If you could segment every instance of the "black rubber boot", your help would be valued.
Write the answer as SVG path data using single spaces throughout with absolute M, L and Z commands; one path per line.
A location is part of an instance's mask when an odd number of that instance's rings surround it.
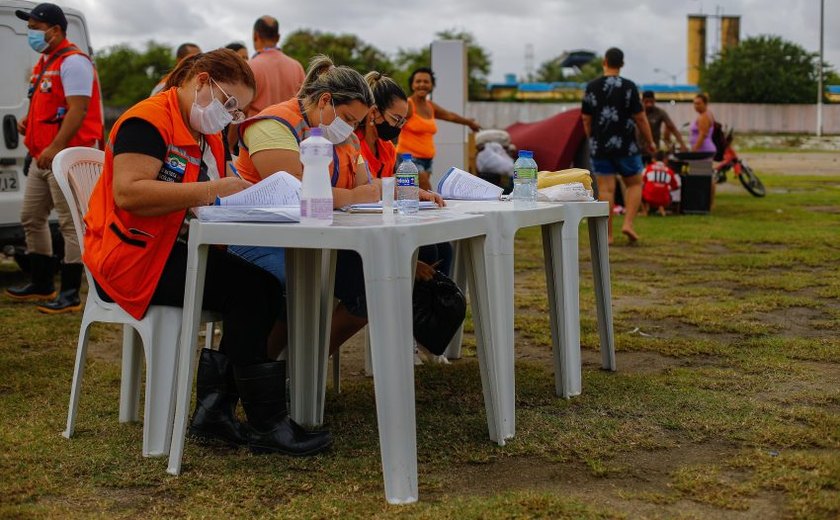
M 54 265 L 52 257 L 45 255 L 32 253 L 28 255 L 28 259 L 30 266 L 31 282 L 23 286 L 7 288 L 5 292 L 6 296 L 16 301 L 27 302 L 33 302 L 50 301 L 56 297 L 56 293 L 54 283 Z
M 248 442 L 250 450 L 254 453 L 281 453 L 294 456 L 305 456 L 317 454 L 329 448 L 333 442 L 331 434 L 326 431 L 307 431 L 289 417 L 285 400 L 285 362 L 268 362 L 260 364 L 234 367 L 236 381 L 248 421 Z
M 219 444 L 231 446 L 240 446 L 248 443 L 244 426 L 236 418 L 235 411 L 239 396 L 233 376 L 232 366 L 227 356 L 220 352 L 202 348 L 197 373 L 197 402 L 189 430 L 189 436 L 205 444 Z
M 83 266 L 80 262 L 70 264 L 62 264 L 61 269 L 61 291 L 56 299 L 46 304 L 36 307 L 41 312 L 51 314 L 57 314 L 71 312 L 77 312 L 81 310 L 82 306 L 79 293 L 83 271 Z

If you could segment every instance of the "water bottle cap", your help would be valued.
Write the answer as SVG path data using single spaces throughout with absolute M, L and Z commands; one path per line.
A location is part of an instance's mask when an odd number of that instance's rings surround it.
M 310 136 L 315 137 L 322 137 L 323 135 L 322 129 L 319 127 L 313 127 L 310 132 Z
M 533 153 L 532 151 L 524 150 L 520 150 L 519 153 L 519 157 L 526 158 L 533 158 Z
M 402 153 L 404 154 L 400 154 L 400 160 L 403 161 L 411 161 L 412 159 L 412 154 L 408 153 Z

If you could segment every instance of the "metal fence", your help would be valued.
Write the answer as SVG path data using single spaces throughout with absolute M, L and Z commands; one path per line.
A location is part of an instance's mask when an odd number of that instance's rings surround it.
M 710 109 L 717 120 L 725 125 L 734 127 L 738 132 L 770 134 L 779 133 L 788 134 L 814 134 L 816 130 L 817 109 L 816 105 L 778 105 L 711 103 Z M 485 128 L 504 128 L 516 122 L 532 122 L 544 119 L 571 108 L 578 108 L 580 103 L 520 103 L 498 102 L 467 102 L 467 117 L 475 118 Z M 668 112 L 675 124 L 679 127 L 694 120 L 697 116 L 690 103 L 672 103 L 663 102 L 657 104 Z M 828 104 L 823 106 L 823 133 L 828 134 L 840 134 L 840 104 Z

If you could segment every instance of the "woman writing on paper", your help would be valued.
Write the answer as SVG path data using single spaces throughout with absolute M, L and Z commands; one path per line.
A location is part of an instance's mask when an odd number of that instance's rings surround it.
M 188 208 L 211 204 L 217 196 L 225 196 L 244 190 L 250 183 L 224 173 L 225 162 L 221 132 L 227 124 L 244 118 L 241 111 L 252 99 L 256 88 L 252 72 L 245 61 L 231 50 L 221 49 L 184 59 L 168 77 L 165 92 L 134 105 L 117 121 L 111 131 L 102 172 L 89 201 L 84 240 L 84 261 L 96 281 L 96 289 L 102 298 L 116 303 L 135 318 L 142 319 L 150 305 L 183 306 L 187 252 L 183 230 Z M 198 371 L 197 404 L 189 434 L 202 440 L 231 445 L 248 445 L 254 451 L 307 455 L 323 451 L 333 442 L 328 432 L 307 433 L 289 418 L 285 404 L 285 364 L 267 359 L 268 335 L 280 317 L 283 297 L 279 283 L 267 273 L 222 250 L 209 249 L 203 308 L 221 313 L 225 324 L 219 351 L 202 350 Z M 241 397 L 247 420 L 247 428 L 237 421 L 234 408 Z
M 397 146 L 397 154 L 410 153 L 420 172 L 420 188 L 431 190 L 430 178 L 432 171 L 432 162 L 435 154 L 434 135 L 438 132 L 435 118 L 467 126 L 474 132 L 480 131 L 481 127 L 475 120 L 463 117 L 436 104 L 428 98 L 435 86 L 435 76 L 431 69 L 426 67 L 422 67 L 413 71 L 409 78 L 409 83 L 412 93 L 408 101 L 408 111 L 407 122 L 403 128 Z
M 408 108 L 407 96 L 400 86 L 391 78 L 373 70 L 364 77 L 372 91 L 375 103 L 368 115 L 355 132 L 361 144 L 361 153 L 372 176 L 378 179 L 394 176 L 397 156 L 393 142 L 399 135 L 407 120 Z M 437 265 L 438 270 L 446 274 L 449 273 L 452 255 L 452 247 L 448 242 L 420 247 L 417 274 L 421 279 L 429 279 L 434 271 L 431 265 Z
M 239 125 L 241 152 L 236 161 L 236 167 L 243 178 L 255 182 L 281 170 L 302 178 L 299 143 L 309 137 L 312 128 L 320 127 L 324 136 L 334 144 L 334 159 L 331 167 L 334 208 L 356 203 L 380 201 L 380 185 L 377 179 L 369 182 L 368 171 L 360 152 L 360 141 L 352 131 L 367 116 L 374 102 L 370 87 L 359 73 L 347 67 L 337 66 L 326 56 L 318 56 L 310 63 L 305 80 L 297 97 L 270 107 Z M 365 299 L 361 260 L 356 252 L 340 251 L 337 255 L 335 296 L 341 301 L 333 314 L 331 336 L 331 352 L 367 323 Z M 283 248 L 235 247 L 232 252 L 272 273 L 281 283 L 285 283 L 285 266 Z M 285 347 L 284 334 L 275 334 L 277 350 Z M 442 201 L 438 197 L 421 190 L 420 199 Z

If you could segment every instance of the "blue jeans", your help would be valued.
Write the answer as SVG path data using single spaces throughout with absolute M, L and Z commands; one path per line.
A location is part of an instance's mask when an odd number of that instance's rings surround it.
M 351 314 L 361 317 L 367 317 L 364 281 L 361 258 L 358 254 L 352 251 L 340 250 L 337 255 L 334 296 L 342 302 Z M 256 246 L 230 246 L 229 252 L 259 267 L 273 275 L 280 283 L 285 294 L 286 285 L 285 264 L 285 249 L 276 247 Z
M 285 251 L 283 248 L 262 246 L 232 246 L 227 249 L 231 253 L 259 267 L 273 275 L 280 283 L 285 293 L 286 284 L 285 263 Z
M 412 161 L 417 167 L 420 172 L 427 172 L 432 173 L 432 158 L 422 158 L 412 157 Z

